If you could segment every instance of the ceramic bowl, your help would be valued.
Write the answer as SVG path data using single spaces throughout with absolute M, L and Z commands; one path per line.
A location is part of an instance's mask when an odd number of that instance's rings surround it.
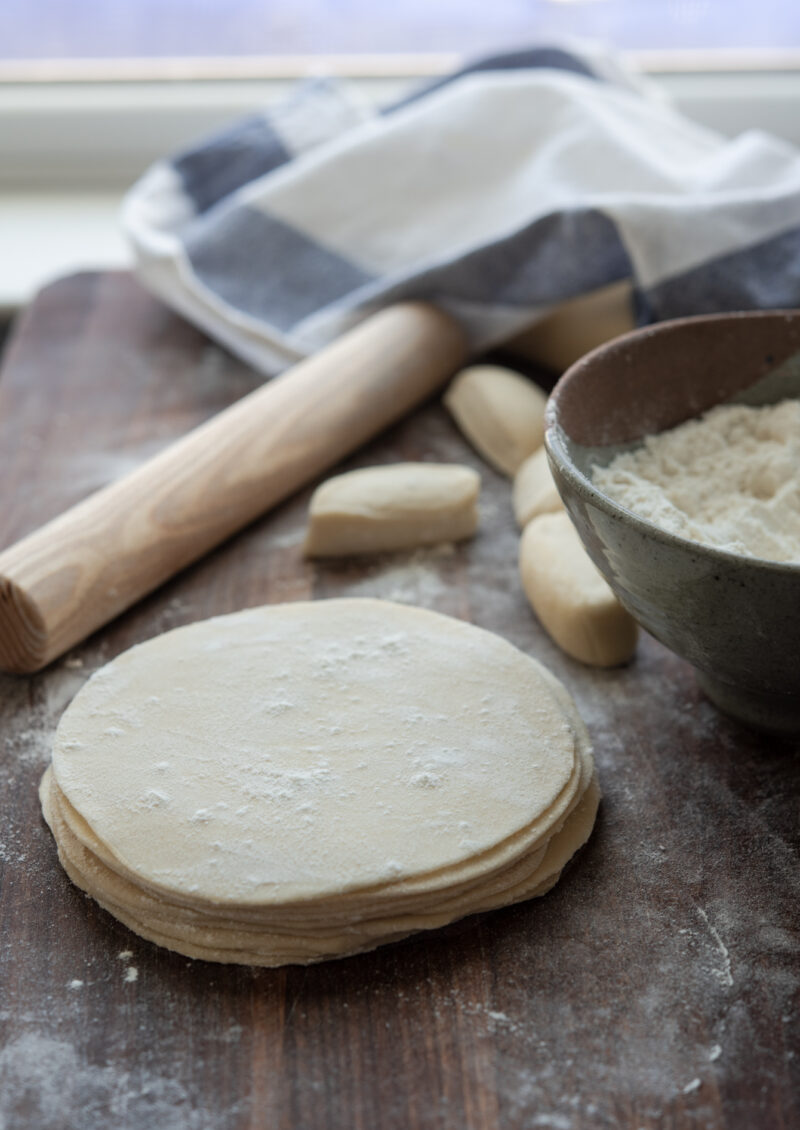
M 666 430 L 723 402 L 759 405 L 800 396 L 800 310 L 703 316 L 667 322 L 622 336 L 586 355 L 566 372 L 553 390 L 546 416 L 546 448 L 558 489 L 589 554 L 623 604 L 644 628 L 693 665 L 702 688 L 720 709 L 746 723 L 777 732 L 800 733 L 800 565 L 770 562 L 708 547 L 663 530 L 611 500 L 591 483 L 593 465 L 606 465 L 618 452 L 636 447 L 644 436 Z

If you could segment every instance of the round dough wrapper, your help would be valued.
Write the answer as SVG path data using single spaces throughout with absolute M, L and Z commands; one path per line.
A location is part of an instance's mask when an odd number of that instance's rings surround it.
M 319 929 L 402 913 L 409 914 L 459 899 L 468 900 L 477 892 L 508 886 L 517 874 L 530 871 L 544 854 L 553 833 L 559 829 L 583 797 L 593 775 L 593 760 L 589 737 L 573 706 L 569 714 L 575 723 L 579 763 L 578 786 L 567 803 L 563 793 L 547 813 L 547 832 L 543 835 L 532 833 L 542 825 L 542 817 L 524 832 L 458 868 L 446 869 L 416 882 L 409 880 L 354 892 L 333 899 L 255 906 L 218 905 L 171 895 L 169 899 L 170 914 L 192 920 L 199 915 L 206 921 L 251 923 L 276 929 Z M 122 867 L 65 798 L 49 769 L 41 782 L 40 793 L 45 818 L 53 830 L 60 849 L 68 855 L 92 861 L 93 873 L 105 877 L 117 890 L 108 892 L 108 897 L 118 902 L 120 888 L 129 891 L 139 907 L 163 906 L 165 899 L 159 891 L 150 889 Z M 564 688 L 549 675 L 566 708 L 572 705 Z M 101 882 L 97 896 L 104 892 Z
M 550 810 L 576 772 L 575 735 L 547 673 L 534 661 L 495 635 L 433 612 L 373 600 L 333 600 L 258 608 L 181 628 L 131 649 L 95 674 L 65 712 L 55 738 L 52 770 L 65 798 L 125 868 L 153 889 L 216 904 L 264 905 L 336 896 L 457 866 L 522 832 Z
M 294 963 L 303 964 L 365 951 L 421 930 L 442 926 L 465 914 L 491 909 L 547 893 L 558 879 L 564 865 L 591 833 L 600 799 L 596 781 L 593 777 L 576 807 L 533 864 L 510 885 L 482 893 L 468 904 L 440 906 L 435 913 L 366 923 L 351 923 L 338 934 L 334 930 L 294 936 L 289 932 L 274 934 L 223 921 L 218 923 L 199 913 L 192 919 L 175 919 L 170 905 L 147 898 L 143 901 L 136 890 L 126 897 L 125 885 L 112 876 L 110 885 L 102 880 L 103 865 L 82 857 L 83 850 L 77 843 L 59 853 L 70 878 L 117 918 L 141 936 L 186 955 L 209 960 L 273 966 Z M 59 839 L 61 849 L 69 844 L 69 831 L 63 841 Z
M 221 907 L 217 904 L 175 900 L 146 888 L 130 876 L 114 868 L 104 855 L 95 852 L 73 832 L 68 804 L 51 777 L 42 784 L 43 808 L 60 850 L 73 861 L 73 865 L 92 877 L 93 889 L 99 899 L 104 894 L 113 901 L 129 901 L 132 909 L 139 908 L 145 915 L 168 906 L 172 920 L 215 922 L 227 926 L 235 924 L 288 932 L 314 932 L 334 926 L 347 927 L 355 923 L 371 922 L 390 915 L 422 913 L 460 900 L 466 902 L 478 892 L 509 886 L 518 876 L 538 866 L 549 846 L 549 837 L 501 867 L 493 867 L 466 882 L 459 882 L 409 897 L 403 889 L 396 898 L 384 887 L 378 893 L 381 897 L 371 898 L 366 894 L 359 898 L 349 897 L 339 900 L 313 900 L 307 904 L 297 903 L 258 907 Z
M 456 866 L 443 868 L 412 878 L 401 879 L 317 899 L 267 903 L 236 903 L 229 901 L 220 908 L 226 917 L 263 922 L 267 914 L 271 920 L 332 920 L 335 913 L 348 919 L 365 907 L 371 912 L 378 906 L 395 910 L 401 906 L 408 910 L 428 905 L 431 899 L 463 892 L 502 874 L 521 857 L 527 858 L 548 840 L 554 828 L 558 828 L 579 801 L 593 772 L 593 760 L 589 736 L 564 687 L 548 672 L 544 672 L 575 731 L 577 758 L 572 775 L 554 803 L 530 825 L 488 850 L 471 857 Z M 167 895 L 173 906 L 207 909 L 213 903 L 181 893 L 167 892 L 145 882 L 122 863 L 76 811 L 61 791 L 50 769 L 45 775 L 40 791 L 46 819 L 50 822 L 48 807 L 54 802 L 63 822 L 77 841 L 114 873 L 136 884 L 156 897 Z

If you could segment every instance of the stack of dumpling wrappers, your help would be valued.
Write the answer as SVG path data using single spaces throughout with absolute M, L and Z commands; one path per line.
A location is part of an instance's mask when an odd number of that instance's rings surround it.
M 94 674 L 67 709 L 57 730 L 51 767 L 41 783 L 42 806 L 69 878 L 135 933 L 191 957 L 268 966 L 313 962 L 356 953 L 465 916 L 544 894 L 592 830 L 599 798 L 587 733 L 566 690 L 542 666 L 499 637 L 463 622 L 417 608 L 375 600 L 344 599 L 257 608 L 180 628 L 131 649 Z

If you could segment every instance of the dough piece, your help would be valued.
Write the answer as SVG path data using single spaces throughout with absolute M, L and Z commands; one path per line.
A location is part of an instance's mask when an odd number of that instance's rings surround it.
M 313 902 L 308 900 L 238 903 L 228 900 L 222 909 L 227 919 L 269 922 L 276 928 L 281 924 L 299 925 L 349 921 L 392 911 L 411 912 L 429 905 L 432 897 L 440 901 L 443 892 L 456 897 L 471 897 L 471 893 L 488 883 L 502 882 L 519 860 L 532 860 L 553 830 L 561 825 L 578 802 L 591 776 L 593 765 L 589 743 L 577 734 L 578 760 L 569 780 L 554 804 L 527 828 L 489 851 L 471 858 L 458 867 L 443 869 L 411 879 L 401 879 L 361 890 L 350 891 Z M 158 897 L 168 897 L 176 904 L 204 908 L 207 902 L 144 882 L 117 858 L 69 803 L 51 773 L 51 780 L 42 783 L 41 794 L 45 818 L 50 822 L 49 809 L 56 809 L 75 838 L 111 870 Z
M 403 549 L 472 537 L 478 523 L 477 501 L 480 488 L 480 477 L 473 469 L 455 464 L 402 463 L 360 469 L 331 478 L 320 485 L 312 496 L 309 513 L 310 521 L 303 552 L 309 557 L 350 555 Z
M 502 880 L 518 859 L 531 859 L 554 827 L 558 827 L 569 815 L 587 786 L 593 767 L 589 737 L 565 688 L 548 672 L 541 668 L 540 672 L 550 688 L 574 737 L 577 759 L 569 779 L 556 800 L 544 813 L 519 833 L 508 838 L 491 850 L 469 859 L 460 866 L 410 879 L 395 880 L 362 893 L 357 891 L 337 897 L 335 911 L 331 899 L 315 905 L 307 901 L 294 905 L 279 903 L 274 911 L 268 904 L 244 906 L 227 902 L 224 913 L 230 918 L 298 924 L 323 919 L 330 921 L 341 912 L 345 922 L 388 906 L 408 912 L 428 903 L 432 895 L 438 898 L 445 889 L 449 895 L 463 895 L 494 879 Z M 45 818 L 49 821 L 48 809 L 53 801 L 75 837 L 97 857 L 118 873 L 137 880 L 135 873 L 129 872 L 69 803 L 49 773 L 43 781 L 41 792 Z M 183 904 L 191 904 L 193 900 L 187 896 L 180 898 Z M 153 888 L 153 894 L 164 894 L 157 888 Z
M 557 512 L 564 508 L 547 461 L 546 449 L 542 446 L 522 463 L 514 478 L 513 487 L 513 507 L 518 526 L 522 529 L 534 518 L 544 513 Z
M 227 920 L 215 920 L 203 914 L 172 908 L 141 892 L 94 860 L 61 823 L 57 810 L 47 803 L 48 819 L 58 838 L 60 858 L 70 878 L 104 907 L 141 936 L 185 954 L 217 961 L 272 965 L 312 962 L 368 950 L 418 931 L 442 926 L 465 914 L 492 909 L 546 893 L 557 880 L 566 862 L 589 839 L 601 795 L 593 775 L 571 814 L 528 868 L 515 867 L 511 881 L 502 887 L 480 892 L 480 900 L 469 903 L 437 902 L 434 913 L 351 924 L 339 932 L 294 934 L 280 931 L 272 934 Z
M 591 350 L 620 335 L 632 331 L 636 326 L 632 283 L 629 278 L 560 303 L 529 329 L 505 344 L 507 348 L 557 372 L 562 372 Z
M 334 904 L 331 898 L 315 905 L 309 902 L 251 905 L 227 902 L 223 910 L 227 920 L 270 922 L 275 929 L 290 923 L 292 928 L 321 921 L 345 923 L 388 912 L 386 908 L 407 913 L 429 904 L 432 895 L 440 905 L 445 890 L 448 897 L 470 898 L 479 887 L 503 883 L 523 859 L 528 866 L 550 833 L 567 819 L 588 785 L 594 770 L 589 736 L 565 688 L 549 672 L 542 672 L 575 738 L 576 764 L 567 783 L 552 806 L 520 833 L 505 840 L 495 848 L 471 859 L 459 867 L 424 875 L 417 880 L 396 880 L 364 892 L 355 891 L 339 896 Z M 52 827 L 51 810 L 55 811 L 75 838 L 95 857 L 121 876 L 136 880 L 135 873 L 128 871 L 69 803 L 49 770 L 43 779 L 40 792 L 45 818 Z M 184 905 L 203 905 L 188 897 L 181 897 Z M 157 888 L 153 888 L 153 895 L 164 894 Z
M 588 735 L 566 690 L 541 666 L 492 634 L 432 612 L 370 600 L 337 600 L 254 609 L 176 630 L 125 653 L 91 678 L 64 714 L 56 735 L 53 766 L 41 783 L 42 806 L 70 878 L 139 935 L 193 957 L 272 966 L 316 961 L 362 951 L 474 912 L 544 893 L 591 830 L 598 799 Z
M 586 552 L 566 512 L 540 515 L 527 525 L 521 538 L 519 565 L 523 587 L 535 613 L 554 641 L 570 656 L 586 664 L 603 667 L 615 666 L 630 660 L 636 648 L 638 628 L 630 614 L 622 607 Z
M 53 772 L 65 797 L 124 867 L 155 889 L 224 904 L 263 904 L 332 896 L 461 864 L 525 829 L 551 808 L 576 770 L 575 738 L 540 666 L 499 637 L 459 621 L 417 608 L 372 600 L 333 600 L 269 606 L 182 627 L 129 650 L 92 676 L 62 717 L 54 742 Z
M 496 470 L 513 477 L 522 462 L 542 444 L 544 433 L 544 412 L 547 401 L 547 395 L 532 382 L 514 371 L 493 365 L 478 365 L 464 369 L 452 381 L 444 396 L 444 403 L 463 433 L 476 449 Z

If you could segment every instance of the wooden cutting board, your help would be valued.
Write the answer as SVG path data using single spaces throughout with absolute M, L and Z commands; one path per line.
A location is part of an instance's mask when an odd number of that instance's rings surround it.
M 402 1130 L 528 1128 L 728 1128 L 766 1130 L 800 1125 L 798 796 L 800 771 L 797 746 L 747 732 L 718 715 L 699 693 L 688 666 L 647 637 L 629 669 L 598 673 L 567 659 L 551 644 L 528 609 L 519 587 L 509 484 L 478 461 L 439 406 L 432 403 L 346 465 L 413 459 L 464 461 L 484 476 L 481 533 L 469 546 L 312 567 L 299 553 L 309 492 L 303 492 L 35 678 L 0 677 L 0 1119 L 3 1129 L 160 1130 Z M 138 939 L 68 884 L 39 813 L 36 789 L 60 712 L 92 671 L 128 646 L 177 625 L 256 603 L 366 594 L 425 605 L 496 631 L 548 665 L 573 692 L 592 732 L 605 796 L 595 835 L 555 890 L 540 901 L 477 917 L 368 955 L 313 967 L 272 971 L 192 962 Z M 5 546 L 255 386 L 259 378 L 151 298 L 126 274 L 87 274 L 57 282 L 32 303 L 9 343 L 0 381 L 0 546 Z

